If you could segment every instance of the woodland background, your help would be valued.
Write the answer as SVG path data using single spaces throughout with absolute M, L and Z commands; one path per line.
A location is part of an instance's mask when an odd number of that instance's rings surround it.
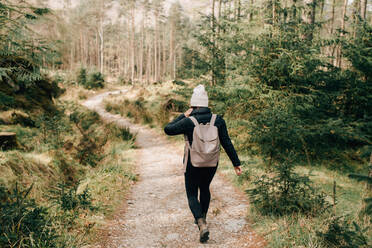
M 371 5 L 368 0 L 209 0 L 204 1 L 120 0 L 33 1 L 1 0 L 0 5 L 0 166 L 0 247 L 78 247 L 90 242 L 99 227 L 101 219 L 113 212 L 123 198 L 115 189 L 127 190 L 138 177 L 133 171 L 133 154 L 135 135 L 126 130 L 102 123 L 97 114 L 82 107 L 80 103 L 95 92 L 125 87 L 136 93 L 136 99 L 111 99 L 106 104 L 106 109 L 155 128 L 163 127 L 175 114 L 186 111 L 193 86 L 204 83 L 209 94 L 212 111 L 222 115 L 227 121 L 234 144 L 244 161 L 245 174 L 234 182 L 249 195 L 252 205 L 248 218 L 255 220 L 254 229 L 266 238 L 270 247 L 368 247 L 371 243 L 371 196 L 372 74 L 372 24 Z M 112 181 L 102 182 L 108 175 Z

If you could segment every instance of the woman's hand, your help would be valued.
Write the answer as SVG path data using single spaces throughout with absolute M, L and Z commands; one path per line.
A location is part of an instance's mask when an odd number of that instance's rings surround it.
M 241 166 L 235 166 L 234 169 L 237 176 L 239 176 L 243 173 L 242 172 Z
M 191 108 L 187 110 L 184 114 L 186 117 L 189 117 L 191 113 L 193 110 L 193 108 Z

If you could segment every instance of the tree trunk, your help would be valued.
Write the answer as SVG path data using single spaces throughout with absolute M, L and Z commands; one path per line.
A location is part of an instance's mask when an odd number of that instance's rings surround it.
M 309 25 L 311 27 L 309 28 L 308 28 L 304 36 L 305 39 L 309 41 L 312 41 L 313 37 L 313 35 L 315 20 L 316 7 L 315 0 L 304 0 L 305 6 L 303 13 L 303 21 Z
M 215 43 L 216 39 L 215 34 L 215 0 L 212 0 L 212 33 L 212 46 L 213 52 L 215 49 Z M 215 59 L 216 58 L 212 57 L 212 80 L 211 84 L 214 85 L 216 84 L 216 79 L 214 69 L 215 71 L 216 62 L 215 64 Z
M 320 7 L 321 9 L 320 12 L 321 10 L 320 15 L 320 21 L 323 21 L 324 12 L 325 0 L 321 0 L 321 6 Z
M 334 0 L 332 2 L 332 7 L 331 22 L 331 28 L 330 32 L 332 35 L 334 31 L 334 27 L 335 13 L 335 7 L 336 1 Z
M 135 43 L 135 1 L 133 1 L 133 4 L 131 10 L 131 83 L 134 83 L 135 77 L 135 50 L 136 52 Z
M 348 0 L 344 0 L 342 16 L 341 23 L 341 32 L 340 36 L 343 37 L 344 35 L 345 25 L 345 21 L 347 9 Z M 338 48 L 337 59 L 337 65 L 340 69 L 342 65 L 342 48 L 340 44 Z
M 222 0 L 219 0 L 218 5 L 218 16 L 217 21 L 218 19 L 217 33 L 217 37 L 220 33 L 220 29 L 221 21 L 220 23 L 221 16 Z
M 249 17 L 249 21 L 250 23 L 253 19 L 253 10 L 254 0 L 250 0 L 250 10 Z
M 366 20 L 367 6 L 367 4 L 368 0 L 361 0 L 361 18 L 364 20 Z
M 297 9 L 296 4 L 297 6 L 297 0 L 293 0 L 293 8 L 292 19 L 293 21 L 297 19 Z
M 276 21 L 276 0 L 272 0 L 272 24 L 275 25 Z
M 154 42 L 154 64 L 155 82 L 158 82 L 159 80 L 159 76 L 158 59 L 158 23 L 159 11 L 156 7 L 155 14 L 155 34 L 153 44 Z
M 356 36 L 357 26 L 359 22 L 359 17 L 358 17 L 360 14 L 360 0 L 354 0 L 353 7 L 353 13 L 352 18 L 353 16 L 353 37 L 355 38 Z
M 175 77 L 174 66 L 173 66 L 175 58 L 175 43 L 174 45 L 175 37 L 174 39 L 175 33 L 175 20 L 173 19 L 171 23 L 170 38 L 170 48 L 169 50 L 170 54 L 169 58 L 170 70 L 171 79 L 174 80 L 175 80 Z
M 167 57 L 166 55 L 167 51 L 166 46 L 166 34 L 165 25 L 164 27 L 162 43 L 163 52 L 162 55 L 163 62 L 162 67 L 162 80 L 163 80 L 167 73 L 166 64 Z
M 140 65 L 139 72 L 139 79 L 142 83 L 143 81 L 143 72 L 144 48 L 145 35 L 144 32 L 144 26 L 145 12 L 142 18 L 141 25 L 141 34 L 140 51 L 140 62 L 139 67 Z
M 241 20 L 240 19 L 241 13 L 241 0 L 238 0 L 238 4 L 237 17 L 237 21 Z
M 369 168 L 369 172 L 368 176 L 371 177 L 372 177 L 372 152 L 370 155 Z M 372 190 L 372 184 L 371 183 L 369 184 L 368 185 L 369 190 Z

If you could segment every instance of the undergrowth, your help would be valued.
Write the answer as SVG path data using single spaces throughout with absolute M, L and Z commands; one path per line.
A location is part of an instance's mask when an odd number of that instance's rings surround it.
M 137 175 L 133 171 L 131 150 L 135 148 L 136 135 L 131 133 L 128 128 L 119 128 L 112 124 L 106 124 L 101 121 L 97 113 L 90 111 L 76 104 L 75 100 L 70 102 L 57 101 L 55 112 L 42 112 L 37 115 L 33 114 L 28 116 L 35 124 L 27 126 L 22 123 L 0 125 L 0 131 L 15 132 L 19 145 L 16 149 L 7 151 L 0 151 L 0 224 L 0 247 L 82 247 L 89 240 L 93 240 L 96 232 L 100 230 L 105 216 L 109 215 L 119 206 L 131 184 L 137 180 Z

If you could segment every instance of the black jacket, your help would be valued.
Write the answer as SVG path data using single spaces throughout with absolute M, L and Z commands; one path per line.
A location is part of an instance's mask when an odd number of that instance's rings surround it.
M 174 120 L 165 126 L 164 130 L 167 135 L 173 135 L 186 134 L 191 146 L 193 138 L 193 131 L 195 126 L 190 118 L 186 118 L 183 113 Z M 233 145 L 227 131 L 225 120 L 220 116 L 218 114 L 214 125 L 218 128 L 218 131 L 220 142 L 233 164 L 235 166 L 240 166 L 240 161 Z M 195 117 L 199 123 L 205 124 L 210 122 L 212 114 L 209 108 L 203 107 L 205 108 L 194 109 L 190 115 Z

